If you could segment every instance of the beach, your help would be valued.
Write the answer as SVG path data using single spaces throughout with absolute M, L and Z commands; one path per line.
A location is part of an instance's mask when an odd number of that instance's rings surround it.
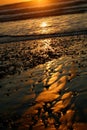
M 86 130 L 87 124 L 87 79 L 87 35 L 81 35 L 67 36 L 42 39 L 34 40 L 29 40 L 12 43 L 0 44 L 0 118 L 1 120 L 0 125 L 0 129 L 5 130 L 9 129 L 28 130 L 67 130 Z
M 37 1 L 33 1 L 17 3 L 9 4 L 0 6 L 0 130 L 87 130 L 87 0 L 66 0 L 68 1 L 60 0 L 47 0 L 45 1 L 39 0 Z

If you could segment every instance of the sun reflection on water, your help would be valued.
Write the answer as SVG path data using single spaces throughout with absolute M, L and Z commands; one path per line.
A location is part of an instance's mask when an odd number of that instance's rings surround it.
M 44 32 L 44 34 L 48 32 L 48 28 L 47 30 L 48 26 L 48 23 L 45 21 L 44 21 L 40 23 L 40 27 L 42 35 Z
M 40 26 L 43 28 L 47 27 L 47 22 L 42 22 Z

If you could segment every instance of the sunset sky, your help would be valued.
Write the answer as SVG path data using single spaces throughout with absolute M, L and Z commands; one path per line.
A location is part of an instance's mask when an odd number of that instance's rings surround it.
M 5 0 L 0 0 L 0 5 L 13 3 L 22 2 L 27 1 L 31 1 L 29 0 L 7 0 L 9 1 Z

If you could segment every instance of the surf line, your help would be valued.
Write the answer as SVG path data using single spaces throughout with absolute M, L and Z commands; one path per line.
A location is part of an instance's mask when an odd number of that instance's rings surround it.
M 82 35 L 87 35 L 87 30 L 80 30 L 82 31 L 78 31 L 64 32 L 59 32 L 61 33 L 57 32 L 59 33 L 44 34 L 29 35 L 0 35 L 0 44 L 3 43 L 17 42 L 23 41 L 34 40 L 44 39 L 56 37 L 64 37 L 69 36 Z

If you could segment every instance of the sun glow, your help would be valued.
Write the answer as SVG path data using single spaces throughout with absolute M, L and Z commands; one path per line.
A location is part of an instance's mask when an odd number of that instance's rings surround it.
M 39 2 L 42 3 L 46 3 L 48 1 L 46 0 L 37 0 L 38 4 Z
M 37 0 L 32 2 L 36 3 L 34 4 L 36 5 L 40 7 L 41 7 L 45 6 L 49 4 L 49 1 L 47 0 Z

